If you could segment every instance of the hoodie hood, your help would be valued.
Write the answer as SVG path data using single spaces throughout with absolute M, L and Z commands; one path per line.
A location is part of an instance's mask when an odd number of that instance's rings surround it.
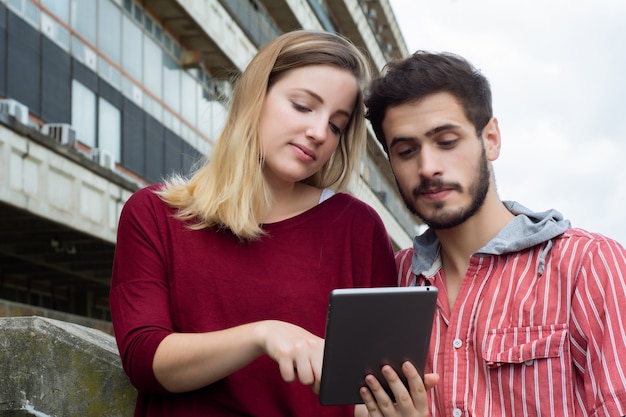
M 538 272 L 543 274 L 543 265 L 547 254 L 552 246 L 552 239 L 560 235 L 571 227 L 570 222 L 564 219 L 561 213 L 553 209 L 542 212 L 534 212 L 514 201 L 503 201 L 504 206 L 516 216 L 491 240 L 474 254 L 479 255 L 500 255 L 506 253 L 517 252 L 543 243 L 548 242 L 541 256 L 541 265 Z M 414 250 L 412 262 L 413 272 L 417 275 L 422 274 L 426 276 L 432 276 L 441 266 L 439 255 L 440 243 L 434 231 L 429 228 L 421 235 L 414 237 Z

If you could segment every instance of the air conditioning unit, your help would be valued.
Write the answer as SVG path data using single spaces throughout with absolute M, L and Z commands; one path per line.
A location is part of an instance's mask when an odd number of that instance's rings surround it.
M 64 123 L 54 123 L 50 124 L 44 124 L 41 129 L 42 133 L 55 139 L 59 143 L 65 145 L 74 146 L 76 139 L 76 131 L 71 125 Z
M 29 119 L 29 111 L 28 107 L 21 103 L 13 99 L 2 99 L 0 102 L 0 113 L 3 113 L 12 116 L 23 125 L 28 125 Z
M 97 148 L 93 148 L 91 152 L 91 156 L 92 160 L 96 162 L 102 166 L 111 170 L 115 170 L 115 159 L 112 153 L 103 149 Z

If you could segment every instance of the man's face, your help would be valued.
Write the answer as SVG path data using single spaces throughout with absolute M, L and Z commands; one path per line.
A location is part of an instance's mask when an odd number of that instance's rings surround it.
M 455 97 L 447 93 L 438 93 L 426 97 L 418 102 L 404 104 L 387 109 L 383 123 L 383 129 L 389 151 L 390 162 L 400 190 L 407 207 L 433 229 L 446 229 L 460 225 L 473 216 L 483 205 L 490 186 L 490 165 L 486 154 L 483 139 L 478 137 L 474 126 L 466 117 L 460 104 Z

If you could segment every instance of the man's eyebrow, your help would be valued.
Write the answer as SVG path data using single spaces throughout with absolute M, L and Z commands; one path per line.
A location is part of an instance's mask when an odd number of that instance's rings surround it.
M 460 127 L 459 126 L 454 124 L 449 123 L 447 124 L 441 125 L 434 128 L 426 132 L 425 135 L 427 137 L 431 137 L 434 135 L 443 131 L 450 130 L 456 130 Z
M 393 137 L 389 145 L 389 149 L 400 143 L 409 142 L 415 142 L 417 138 L 410 136 L 400 136 L 396 137 Z
M 455 124 L 448 123 L 443 125 L 438 126 L 428 131 L 423 135 L 428 138 L 429 138 L 441 132 L 451 130 L 456 130 L 460 127 Z M 410 142 L 414 142 L 417 140 L 417 136 L 401 136 L 393 137 L 389 145 L 389 149 L 399 143 Z
M 312 97 L 317 101 L 323 104 L 324 102 L 323 98 L 318 94 L 311 90 L 305 88 L 299 89 Z M 351 118 L 351 111 L 350 111 L 343 109 L 338 109 L 336 113 L 338 113 L 346 116 L 347 118 Z

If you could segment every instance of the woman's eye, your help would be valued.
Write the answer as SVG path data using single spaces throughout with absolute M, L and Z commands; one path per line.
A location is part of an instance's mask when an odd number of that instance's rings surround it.
M 331 122 L 329 122 L 329 125 L 331 130 L 335 135 L 340 136 L 342 132 L 340 128 L 338 126 Z
M 300 112 L 310 112 L 311 110 L 307 107 L 303 105 L 297 103 L 293 103 L 293 108 Z

